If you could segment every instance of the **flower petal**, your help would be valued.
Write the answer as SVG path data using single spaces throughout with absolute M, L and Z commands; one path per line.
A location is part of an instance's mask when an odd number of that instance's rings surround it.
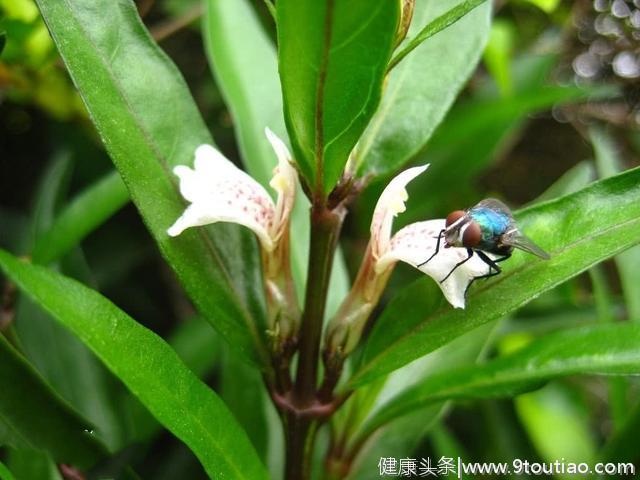
M 283 228 L 287 223 L 295 200 L 297 181 L 297 170 L 292 166 L 293 159 L 285 143 L 274 133 L 269 128 L 265 128 L 265 134 L 272 146 L 278 159 L 278 164 L 274 170 L 274 174 L 270 182 L 270 186 L 277 192 L 278 196 L 275 208 L 274 225 L 272 229 L 272 233 L 275 239 L 280 236 Z
M 410 224 L 397 232 L 391 240 L 389 250 L 376 262 L 376 271 L 383 271 L 398 260 L 408 263 L 434 279 L 439 285 L 446 299 L 456 308 L 465 308 L 465 292 L 473 278 L 489 273 L 489 266 L 476 255 L 455 269 L 445 282 L 440 283 L 452 270 L 456 264 L 468 257 L 466 249 L 462 248 L 444 248 L 444 242 L 442 238 L 439 252 L 428 263 L 420 265 L 431 257 L 436 247 L 438 234 L 445 226 L 445 219 L 438 219 Z
M 421 166 L 409 168 L 396 176 L 387 186 L 382 193 L 376 205 L 373 216 L 371 226 L 371 233 L 372 251 L 375 258 L 378 258 L 386 252 L 390 242 L 393 219 L 397 214 L 405 211 L 405 206 L 404 202 L 409 198 L 405 188 L 408 183 L 427 169 L 429 164 Z
M 168 231 L 169 235 L 174 236 L 178 235 L 187 228 L 223 221 L 241 224 L 253 230 L 259 238 L 264 248 L 269 251 L 273 248 L 273 241 L 268 233 L 274 224 L 275 207 L 272 199 L 263 187 L 246 173 L 239 169 L 211 145 L 201 145 L 196 149 L 195 156 L 194 169 L 184 166 L 177 166 L 173 171 L 180 179 L 180 190 L 183 197 L 192 203 Z

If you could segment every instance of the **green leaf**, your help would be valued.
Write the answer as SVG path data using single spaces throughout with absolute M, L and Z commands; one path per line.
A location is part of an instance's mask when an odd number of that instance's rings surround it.
M 633 409 L 629 412 L 624 426 L 608 439 L 598 456 L 600 461 L 605 462 L 633 462 L 640 459 L 640 453 L 635 443 L 640 426 L 640 403 L 637 403 Z
M 18 450 L 13 449 L 8 452 L 7 461 L 9 467 L 19 480 L 26 479 L 51 480 L 64 480 L 59 471 L 56 464 L 48 454 L 33 450 L 24 449 Z
M 342 420 L 348 427 L 347 436 L 350 440 L 351 446 L 366 441 L 363 451 L 359 456 L 353 470 L 356 478 L 369 478 L 370 468 L 381 456 L 394 456 L 403 457 L 414 450 L 429 431 L 437 419 L 445 414 L 446 404 L 442 402 L 409 412 L 402 418 L 398 417 L 385 424 L 379 434 L 370 437 L 367 425 L 376 419 L 378 413 L 389 401 L 405 391 L 414 387 L 429 377 L 443 370 L 458 368 L 475 363 L 495 325 L 487 324 L 456 339 L 442 348 L 393 372 L 388 376 L 357 390 L 343 408 L 351 408 L 352 416 Z
M 513 84 L 511 74 L 511 62 L 516 36 L 515 28 L 510 22 L 503 20 L 495 20 L 492 26 L 489 39 L 483 55 L 487 68 L 497 83 L 500 92 L 503 97 L 511 95 L 513 90 Z
M 489 31 L 491 6 L 487 1 L 453 25 L 424 42 L 401 63 L 391 71 L 381 104 L 359 143 L 356 153 L 356 162 L 359 175 L 374 174 L 379 175 L 392 172 L 411 159 L 427 142 L 436 127 L 441 121 L 462 87 L 475 68 L 480 56 Z M 457 0 L 444 0 L 436 2 L 416 2 L 412 26 L 409 31 L 409 36 L 415 35 L 423 26 L 459 3 Z
M 539 386 L 541 382 L 564 376 L 589 373 L 598 374 L 640 374 L 640 351 L 637 347 L 640 337 L 640 326 L 633 324 L 606 324 L 561 331 L 544 336 L 512 354 L 499 357 L 483 364 L 444 370 L 433 375 L 388 401 L 365 428 L 370 432 L 395 418 L 430 404 L 452 399 L 456 400 L 505 397 L 512 396 Z
M 640 321 L 640 247 L 635 247 L 615 257 L 616 265 L 619 273 L 627 311 L 630 319 Z M 589 132 L 594 151 L 595 159 L 599 177 L 604 178 L 614 175 L 624 170 L 619 150 L 611 136 L 604 129 L 593 127 Z
M 0 480 L 15 480 L 15 478 L 6 466 L 1 462 L 0 463 Z M 0 37 L 0 54 L 2 50 L 2 49 L 4 37 Z
M 521 396 L 516 399 L 516 411 L 537 452 L 545 462 L 553 462 L 561 458 L 563 462 L 581 463 L 579 462 L 592 463 L 595 456 L 595 443 L 589 427 L 589 415 L 584 403 L 578 396 L 576 392 L 560 384 L 550 384 L 541 390 Z M 575 474 L 558 473 L 555 478 L 575 479 Z
M 62 2 L 55 0 L 38 0 L 38 5 L 67 68 L 116 167 L 122 176 L 132 198 L 163 254 L 199 310 L 235 349 L 256 362 L 266 364 L 262 329 L 256 325 L 252 316 L 260 319 L 259 293 L 246 290 L 256 285 L 252 282 L 259 274 L 254 242 L 243 240 L 237 228 L 228 229 L 221 227 L 191 229 L 174 239 L 167 236 L 166 230 L 180 215 L 186 206 L 176 187 L 176 178 L 170 171 L 174 165 L 192 163 L 195 147 L 212 141 L 183 80 L 176 68 L 150 38 L 139 18 L 134 4 L 127 0 L 69 0 Z M 247 272 L 247 279 L 238 273 Z M 208 235 L 214 229 L 216 236 Z
M 88 187 L 68 203 L 49 228 L 37 237 L 32 254 L 33 262 L 47 264 L 60 258 L 96 228 L 103 223 L 127 203 L 129 198 L 126 188 L 119 175 L 115 172 L 105 176 L 94 184 Z
M 92 428 L 88 422 L 82 418 L 50 388 L 23 356 L 0 334 L 0 382 L 3 386 L 0 398 L 0 444 L 11 445 L 17 448 L 28 448 L 48 451 L 58 462 L 72 464 L 82 468 L 90 467 L 106 454 L 106 449 L 88 433 Z
M 574 166 L 566 172 L 546 190 L 536 198 L 535 203 L 551 200 L 564 195 L 575 192 L 592 182 L 595 178 L 595 169 L 592 162 L 582 161 Z
M 267 188 L 277 161 L 274 153 L 264 134 L 264 130 L 267 126 L 282 138 L 286 138 L 276 52 L 271 40 L 266 34 L 254 12 L 246 0 L 227 1 L 223 0 L 208 0 L 204 34 L 208 57 L 218 85 L 232 114 L 237 140 L 246 169 L 254 178 Z M 292 216 L 291 232 L 291 249 L 292 269 L 298 292 L 304 291 L 308 258 L 309 219 L 309 202 L 299 188 Z M 327 317 L 333 314 L 348 291 L 349 281 L 343 257 L 338 250 L 332 271 L 331 287 L 327 303 Z
M 389 63 L 388 71 L 392 69 L 411 52 L 426 40 L 431 37 L 454 24 L 471 11 L 487 0 L 464 0 L 443 14 L 431 21 L 425 26 L 413 37 L 406 42 L 401 51 L 396 54 Z
M 516 252 L 510 261 L 505 262 L 503 274 L 480 285 L 475 285 L 469 292 L 466 310 L 453 309 L 442 300 L 442 296 L 431 279 L 421 279 L 405 289 L 390 303 L 376 323 L 366 343 L 362 362 L 351 381 L 352 386 L 363 384 L 440 347 L 458 336 L 491 320 L 502 317 L 536 297 L 603 260 L 619 253 L 640 242 L 640 169 L 634 169 L 612 178 L 595 183 L 576 193 L 519 211 L 516 216 L 520 228 L 550 253 L 552 258 L 547 261 L 534 259 L 522 252 Z
M 15 283 L 61 323 L 79 337 L 131 391 L 163 425 L 188 446 L 199 459 L 211 478 L 266 478 L 266 470 L 260 462 L 245 433 L 238 425 L 224 403 L 184 365 L 175 352 L 159 337 L 135 321 L 98 293 L 73 280 L 41 267 L 23 262 L 0 249 L 0 266 Z
M 417 207 L 411 210 L 401 222 L 409 222 L 428 218 L 445 200 L 459 201 L 462 192 L 446 187 L 454 183 L 460 186 L 460 190 L 468 189 L 467 185 L 473 185 L 473 179 L 499 157 L 499 153 L 513 142 L 522 128 L 527 115 L 547 109 L 557 104 L 565 104 L 610 97 L 614 94 L 615 90 L 608 88 L 587 88 L 571 86 L 535 86 L 506 98 L 479 98 L 456 106 L 433 136 L 424 153 L 418 156 L 417 162 L 431 162 L 429 173 L 418 178 L 413 185 L 414 190 L 419 192 Z
M 379 104 L 385 72 L 393 48 L 399 20 L 400 4 L 399 0 L 379 0 L 373 4 L 368 0 L 330 0 L 323 2 L 312 0 L 280 0 L 276 2 L 279 52 L 279 68 L 285 107 L 285 117 L 294 152 L 304 177 L 313 188 L 329 192 L 339 179 L 349 156 Z

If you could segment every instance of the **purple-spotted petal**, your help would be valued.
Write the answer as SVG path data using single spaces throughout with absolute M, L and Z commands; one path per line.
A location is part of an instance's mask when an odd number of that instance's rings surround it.
M 442 239 L 439 251 L 428 263 L 424 264 L 431 256 L 435 252 L 438 234 L 445 226 L 445 219 L 438 219 L 410 224 L 397 232 L 391 240 L 388 250 L 376 263 L 376 270 L 382 272 L 399 260 L 408 263 L 434 279 L 439 285 L 446 299 L 456 308 L 465 308 L 465 292 L 472 278 L 489 273 L 489 267 L 476 255 L 455 269 L 445 281 L 440 283 L 452 270 L 456 264 L 468 257 L 467 251 L 463 248 L 443 248 L 444 243 Z
M 181 166 L 175 167 L 174 172 L 180 179 L 180 192 L 191 204 L 182 215 L 168 230 L 169 236 L 177 236 L 188 228 L 218 222 L 231 222 L 243 225 L 254 231 L 267 251 L 274 249 L 274 243 L 269 233 L 274 224 L 275 208 L 273 201 L 264 188 L 246 173 L 239 169 L 211 145 L 201 145 L 196 149 L 194 167 Z

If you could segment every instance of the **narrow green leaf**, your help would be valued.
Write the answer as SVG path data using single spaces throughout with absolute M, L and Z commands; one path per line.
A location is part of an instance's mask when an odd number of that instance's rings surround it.
M 640 247 L 635 247 L 615 257 L 616 265 L 619 273 L 627 311 L 630 319 L 640 321 Z M 624 170 L 619 150 L 611 136 L 604 129 L 595 127 L 590 130 L 590 137 L 593 147 L 599 178 L 605 178 L 614 175 Z
M 260 462 L 245 433 L 238 425 L 224 403 L 184 365 L 175 352 L 159 337 L 135 321 L 98 293 L 73 280 L 41 267 L 21 261 L 0 249 L 0 266 L 15 283 L 60 322 L 81 339 L 132 392 L 164 426 L 185 443 L 199 459 L 211 478 L 224 478 L 253 479 L 266 478 L 266 470 Z
M 515 28 L 512 23 L 506 20 L 499 19 L 493 22 L 488 42 L 483 55 L 485 65 L 493 77 L 503 98 L 513 93 L 513 84 L 511 64 L 513 51 L 515 46 L 516 34 Z
M 407 41 L 407 44 L 393 58 L 389 63 L 389 70 L 395 67 L 407 55 L 426 40 L 436 34 L 455 23 L 474 9 L 487 0 L 465 0 L 428 23 L 416 36 Z
M 189 230 L 175 239 L 168 237 L 166 230 L 184 210 L 185 204 L 178 191 L 171 167 L 180 164 L 191 164 L 196 146 L 212 141 L 183 80 L 176 68 L 151 39 L 138 17 L 135 6 L 130 0 L 65 0 L 37 0 L 40 10 L 69 72 L 89 111 L 90 115 L 146 224 L 167 260 L 200 311 L 235 349 L 254 361 L 264 364 L 265 351 L 262 328 L 257 328 L 252 316 L 261 317 L 257 303 L 260 296 L 245 289 L 254 286 L 252 281 L 258 274 L 254 243 L 241 240 L 239 229 L 203 228 Z M 238 277 L 237 272 L 250 272 L 249 278 Z M 223 236 L 225 231 L 236 232 L 228 237 Z M 216 236 L 208 235 L 214 229 Z
M 47 264 L 60 258 L 96 228 L 109 218 L 127 203 L 129 198 L 126 188 L 119 175 L 115 172 L 105 176 L 94 184 L 88 187 L 76 197 L 70 201 L 56 218 L 53 224 L 37 238 L 32 254 L 33 262 Z
M 400 4 L 399 0 L 382 0 L 372 3 L 368 0 L 330 0 L 323 2 L 312 0 L 278 0 L 276 4 L 278 33 L 279 63 L 287 126 L 295 155 L 304 176 L 312 187 L 319 187 L 325 192 L 331 190 L 341 176 L 349 155 L 375 111 L 380 100 L 385 72 L 393 48 L 399 20 Z
M 527 346 L 512 354 L 499 357 L 484 364 L 447 370 L 437 373 L 392 399 L 382 407 L 373 420 L 368 423 L 367 430 L 371 431 L 393 419 L 432 403 L 450 400 L 508 397 L 539 386 L 541 382 L 564 376 L 579 374 L 640 374 L 640 350 L 637 346 L 640 339 L 640 327 L 634 324 L 606 324 L 566 330 L 550 334 L 532 342 Z
M 468 296 L 466 310 L 454 309 L 445 304 L 432 279 L 422 279 L 405 289 L 389 305 L 378 320 L 366 344 L 362 362 L 351 381 L 353 386 L 368 382 L 445 344 L 460 335 L 493 319 L 503 317 L 539 295 L 587 269 L 591 266 L 640 242 L 640 169 L 634 169 L 612 178 L 595 183 L 576 193 L 519 211 L 516 217 L 522 230 L 535 239 L 552 255 L 551 260 L 545 261 L 534 259 L 519 251 L 505 264 L 503 273 L 494 279 L 473 287 Z
M 475 68 L 489 33 L 491 5 L 487 1 L 453 25 L 423 43 L 390 73 L 381 104 L 359 143 L 356 153 L 356 162 L 359 175 L 374 174 L 379 175 L 396 170 L 423 148 L 436 127 L 441 121 L 462 87 Z M 414 35 L 425 25 L 458 4 L 458 0 L 445 0 L 436 2 L 416 2 L 415 9 L 409 36 Z
M 0 444 L 11 445 L 17 448 L 29 448 L 47 451 L 59 462 L 72 464 L 82 468 L 90 467 L 106 454 L 106 449 L 89 433 L 93 427 L 68 406 L 45 382 L 22 355 L 20 355 L 0 334 L 0 383 L 3 387 L 0 397 Z
M 582 161 L 567 171 L 546 190 L 536 198 L 535 203 L 551 200 L 564 195 L 576 192 L 595 180 L 595 170 L 591 161 Z
M 564 385 L 553 383 L 535 392 L 518 397 L 515 403 L 517 412 L 521 422 L 536 450 L 544 462 L 553 462 L 561 458 L 563 462 L 579 463 L 584 462 L 588 464 L 593 462 L 595 455 L 595 441 L 589 427 L 589 416 L 587 408 L 578 396 L 576 392 Z M 559 473 L 553 477 L 564 479 L 575 479 L 575 474 Z

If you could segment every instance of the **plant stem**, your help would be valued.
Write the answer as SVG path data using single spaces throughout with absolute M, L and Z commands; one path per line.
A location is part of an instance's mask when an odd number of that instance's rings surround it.
M 344 210 L 340 207 L 334 210 L 329 210 L 323 205 L 313 204 L 311 211 L 311 221 L 310 244 L 307 284 L 300 336 L 300 350 L 299 361 L 294 390 L 294 397 L 298 404 L 307 404 L 314 399 L 318 374 L 320 344 L 324 314 L 329 282 L 335 249 L 344 216 Z
M 289 409 L 283 413 L 286 435 L 286 456 L 285 479 L 290 480 L 305 480 L 310 478 L 310 459 L 317 429 L 322 419 L 320 414 L 312 409 L 320 405 L 317 395 L 317 386 L 321 339 L 326 300 L 335 249 L 345 213 L 344 207 L 340 206 L 332 210 L 326 207 L 326 202 L 314 202 L 311 209 L 310 220 L 311 226 L 309 260 L 305 302 L 301 323 L 298 365 L 295 384 L 289 398 L 291 404 Z

